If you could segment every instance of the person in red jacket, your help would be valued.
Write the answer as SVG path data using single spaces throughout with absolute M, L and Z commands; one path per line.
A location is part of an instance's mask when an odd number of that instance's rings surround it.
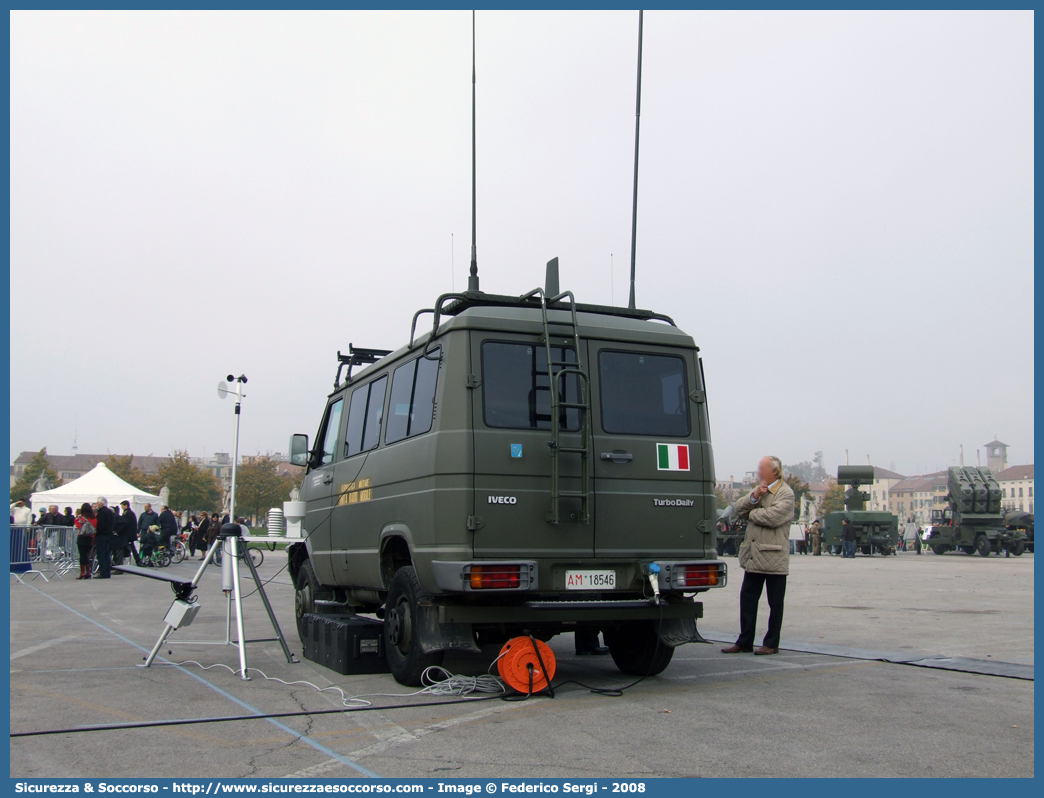
M 91 569 L 90 554 L 93 547 L 97 524 L 97 520 L 92 504 L 84 502 L 77 512 L 73 525 L 78 534 L 76 539 L 80 563 L 80 573 L 77 579 L 91 579 Z

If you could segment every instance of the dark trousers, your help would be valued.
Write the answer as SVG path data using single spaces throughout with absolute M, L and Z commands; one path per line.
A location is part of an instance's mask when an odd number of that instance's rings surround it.
M 93 536 L 78 535 L 76 541 L 79 554 L 79 564 L 83 567 L 88 567 L 91 565 L 90 558 L 90 553 L 94 543 Z
M 134 540 L 120 536 L 116 545 L 113 551 L 113 564 L 118 565 L 123 564 L 127 557 L 128 553 L 133 556 L 134 561 L 136 565 L 141 566 L 141 561 L 138 552 L 134 544 Z
M 842 541 L 842 556 L 846 558 L 855 558 L 855 541 Z
M 95 556 L 99 565 L 99 578 L 109 578 L 111 575 L 111 550 L 113 539 L 113 535 L 95 535 Z
M 752 648 L 754 643 L 758 605 L 764 588 L 766 589 L 770 612 L 768 626 L 763 642 L 764 647 L 778 648 L 782 624 L 787 575 L 781 574 L 767 574 L 751 572 L 745 572 L 740 594 L 740 614 L 741 632 L 736 644 L 742 648 Z

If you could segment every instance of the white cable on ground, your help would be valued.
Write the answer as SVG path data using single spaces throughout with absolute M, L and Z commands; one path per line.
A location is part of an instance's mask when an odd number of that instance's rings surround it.
M 341 697 L 342 705 L 348 709 L 373 705 L 367 698 L 382 697 L 401 698 L 424 695 L 441 696 L 467 696 L 473 693 L 507 693 L 506 689 L 499 679 L 489 674 L 472 677 L 452 674 L 440 666 L 431 666 L 424 671 L 421 678 L 425 686 L 414 692 L 393 694 L 377 693 L 348 696 L 341 688 L 334 685 L 322 688 L 308 681 L 298 680 L 290 682 L 274 677 L 270 677 L 257 668 L 248 667 L 246 671 L 259 674 L 266 680 L 277 682 L 286 686 L 304 685 L 312 688 L 318 692 L 337 691 Z M 240 671 L 222 663 L 217 663 L 207 666 L 193 660 L 168 663 L 179 666 L 194 665 L 205 671 L 215 668 L 224 668 L 234 675 Z M 444 675 L 445 679 L 437 680 L 433 677 L 439 674 Z

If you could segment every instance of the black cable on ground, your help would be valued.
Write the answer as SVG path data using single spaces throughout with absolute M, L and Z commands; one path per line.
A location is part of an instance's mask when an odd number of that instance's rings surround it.
M 10 738 L 17 738 L 100 731 L 108 731 L 176 726 L 251 720 L 303 717 L 337 714 L 349 714 L 357 712 L 430 707 L 487 701 L 500 698 L 499 694 L 484 697 L 461 699 L 423 703 L 415 703 L 379 706 L 361 706 L 352 708 L 289 712 L 179 719 L 160 721 L 147 721 L 74 727 L 61 729 L 41 730 L 25 732 L 10 732 Z

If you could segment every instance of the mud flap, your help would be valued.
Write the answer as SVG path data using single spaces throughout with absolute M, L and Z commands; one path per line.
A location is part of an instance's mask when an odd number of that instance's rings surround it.
M 664 618 L 660 624 L 659 631 L 660 640 L 666 645 L 673 648 L 686 643 L 709 643 L 699 633 L 696 626 L 696 620 L 692 618 Z
M 428 603 L 422 603 L 417 606 L 418 638 L 421 649 L 425 654 L 448 650 L 458 650 L 481 653 L 481 648 L 475 643 L 473 629 L 471 623 L 439 623 L 439 608 Z

